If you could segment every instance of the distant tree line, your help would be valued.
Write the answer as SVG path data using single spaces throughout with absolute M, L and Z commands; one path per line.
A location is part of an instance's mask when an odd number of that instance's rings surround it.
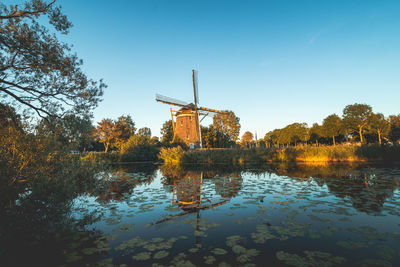
M 348 105 L 344 108 L 342 118 L 335 114 L 330 115 L 325 118 L 321 125 L 315 123 L 310 127 L 305 123 L 294 123 L 280 129 L 276 129 L 267 133 L 264 138 L 265 146 L 270 147 L 295 146 L 300 143 L 305 144 L 313 144 L 317 145 L 322 144 L 336 145 L 337 143 L 352 142 L 358 142 L 362 144 L 369 143 L 377 143 L 381 144 L 386 143 L 398 144 L 400 140 L 400 115 L 392 115 L 387 118 L 381 113 L 374 113 L 368 104 L 357 104 Z

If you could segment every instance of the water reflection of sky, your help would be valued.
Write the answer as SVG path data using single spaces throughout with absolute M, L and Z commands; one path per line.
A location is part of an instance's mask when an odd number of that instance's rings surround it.
M 75 201 L 76 214 L 83 214 L 89 211 L 95 211 L 103 217 L 99 222 L 90 226 L 100 230 L 109 237 L 110 253 L 114 263 L 150 265 L 153 261 L 165 264 L 174 264 L 188 261 L 197 265 L 226 263 L 232 265 L 251 263 L 262 266 L 266 259 L 274 265 L 294 262 L 314 265 L 322 262 L 333 265 L 370 264 L 400 264 L 399 253 L 391 251 L 390 248 L 400 251 L 399 216 L 400 203 L 397 172 L 390 169 L 390 173 L 380 170 L 374 172 L 369 170 L 365 180 L 357 178 L 361 172 L 351 176 L 328 178 L 300 178 L 288 175 L 279 175 L 272 172 L 263 172 L 256 174 L 246 171 L 218 173 L 203 171 L 180 171 L 177 178 L 169 172 L 166 176 L 159 170 L 155 171 L 151 183 L 137 183 L 127 192 L 117 192 L 124 197 L 100 203 L 95 196 L 81 197 Z M 167 248 L 159 251 L 152 242 L 153 238 L 174 241 L 172 245 L 164 240 L 158 244 Z M 181 203 L 188 203 L 188 197 L 202 203 L 183 207 Z M 144 242 L 140 247 L 132 240 L 138 237 Z M 185 200 L 179 203 L 177 189 Z M 226 241 L 233 236 L 240 236 L 233 242 Z M 198 187 L 193 181 L 201 181 L 201 191 Z M 352 179 L 348 184 L 337 179 Z M 378 195 L 378 201 L 366 197 Z M 202 196 L 191 196 L 200 192 Z M 342 191 L 347 193 L 340 195 Z M 381 204 L 382 195 L 384 200 Z

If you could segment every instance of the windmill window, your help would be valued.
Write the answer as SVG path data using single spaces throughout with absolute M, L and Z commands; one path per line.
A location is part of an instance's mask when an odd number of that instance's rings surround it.
M 189 135 L 187 135 L 187 139 L 189 139 Z
M 183 126 L 183 121 L 181 119 L 181 126 Z
M 189 117 L 189 120 L 192 121 L 192 117 Z

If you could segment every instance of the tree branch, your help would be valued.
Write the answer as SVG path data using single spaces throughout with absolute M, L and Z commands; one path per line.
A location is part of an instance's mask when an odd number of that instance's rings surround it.
M 18 11 L 18 7 L 17 4 L 14 8 L 14 9 L 11 14 L 3 16 L 0 16 L 0 19 L 10 19 L 14 18 L 23 17 L 27 15 L 37 15 L 37 14 L 46 12 L 55 2 L 57 0 L 54 0 L 50 3 L 43 9 L 38 10 L 34 11 L 29 11 L 21 10 L 23 11 Z
M 42 112 L 48 115 L 48 116 L 52 116 L 52 114 L 51 114 L 45 110 L 41 108 L 37 107 L 36 107 L 20 98 L 20 97 L 5 89 L 0 87 L 0 91 L 2 91 L 12 97 L 19 102 L 25 105 L 26 105 L 36 111 L 36 113 L 42 118 L 46 118 L 39 112 Z

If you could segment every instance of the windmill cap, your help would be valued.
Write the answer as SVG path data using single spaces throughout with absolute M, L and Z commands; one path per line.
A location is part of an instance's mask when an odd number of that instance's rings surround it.
M 190 110 L 195 110 L 195 105 L 193 103 L 189 103 L 191 104 L 188 104 L 184 106 L 180 109 L 179 110 L 179 111 Z

